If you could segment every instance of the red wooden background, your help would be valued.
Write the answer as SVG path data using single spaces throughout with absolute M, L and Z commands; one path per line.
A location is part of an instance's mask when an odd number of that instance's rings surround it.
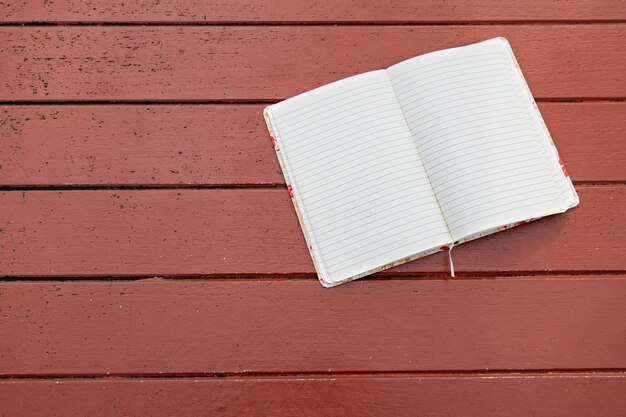
M 626 412 L 626 9 L 622 2 L 605 0 L 491 2 L 484 0 L 441 1 L 237 0 L 230 1 L 172 0 L 153 1 L 17 0 L 0 4 L 0 416 L 194 416 L 199 415 L 396 416 L 625 416 Z M 496 36 L 508 37 L 580 195 L 582 204 L 575 210 L 460 246 L 454 253 L 459 278 L 449 280 L 446 254 L 434 255 L 334 289 L 323 289 L 318 283 L 261 116 L 262 106 L 345 76 L 382 67 L 428 51 L 470 43 Z

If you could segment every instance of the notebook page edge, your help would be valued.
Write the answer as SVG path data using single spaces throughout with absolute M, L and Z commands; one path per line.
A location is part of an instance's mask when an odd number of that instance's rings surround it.
M 511 46 L 509 41 L 504 37 L 497 37 L 490 40 L 498 40 L 504 43 L 512 60 L 516 70 L 524 86 L 526 94 L 528 95 L 542 128 L 542 130 L 546 137 L 555 158 L 555 162 L 559 164 L 566 178 L 566 182 L 572 194 L 573 199 L 568 208 L 569 209 L 573 208 L 579 205 L 580 201 L 579 197 L 572 180 L 567 171 L 545 122 L 532 93 Z
M 326 288 L 330 288 L 365 277 L 391 268 L 431 255 L 440 252 L 449 250 L 449 248 L 454 242 L 448 242 L 437 247 L 434 247 L 397 260 L 378 267 L 336 282 L 328 281 L 319 281 Z
M 298 203 L 290 189 L 289 191 L 290 197 L 295 210 L 298 221 L 304 233 L 305 241 L 313 263 L 319 281 L 323 286 L 327 287 L 327 282 L 321 258 L 316 252 L 317 245 L 304 220 L 304 215 L 301 211 Z M 273 126 L 271 112 L 271 108 L 275 105 L 269 105 L 264 108 L 263 112 L 263 116 L 267 126 L 272 144 L 288 188 L 291 183 L 290 170 L 286 162 L 282 156 L 280 150 L 277 140 L 276 141 L 277 133 Z

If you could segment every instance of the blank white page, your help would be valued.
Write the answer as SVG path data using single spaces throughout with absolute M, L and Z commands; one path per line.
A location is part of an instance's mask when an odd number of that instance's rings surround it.
M 386 72 L 382 70 L 362 74 L 321 87 L 269 107 L 267 114 L 274 132 L 279 156 L 287 182 L 291 187 L 298 213 L 322 284 L 328 286 L 359 277 L 415 256 L 417 253 L 451 243 L 451 237 Z
M 405 61 L 389 68 L 390 78 L 432 185 L 455 241 L 494 228 L 520 221 L 565 211 L 578 200 L 574 190 L 559 164 L 558 156 L 506 40 L 497 38 L 469 46 L 435 52 Z

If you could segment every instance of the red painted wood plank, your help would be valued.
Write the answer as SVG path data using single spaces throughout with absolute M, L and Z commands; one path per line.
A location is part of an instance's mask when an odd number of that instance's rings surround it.
M 137 380 L 24 380 L 0 382 L 0 394 L 5 400 L 0 409 L 5 415 L 27 417 L 50 415 L 61 417 L 78 416 L 178 416 L 182 417 L 203 415 L 236 416 L 350 416 L 363 417 L 406 416 L 417 415 L 425 417 L 456 416 L 460 417 L 491 416 L 525 417 L 529 416 L 570 417 L 596 416 L 609 417 L 621 417 L 626 406 L 626 377 L 622 374 L 591 374 L 580 374 L 484 376 L 418 377 L 382 377 L 284 378 Z
M 378 69 L 425 52 L 471 43 L 497 36 L 509 38 L 536 98 L 626 97 L 626 49 L 622 47 L 626 32 L 626 24 L 603 25 L 511 25 L 407 27 L 364 26 L 342 27 L 281 26 L 277 27 L 202 27 L 196 26 L 136 27 L 5 27 L 0 29 L 0 62 L 4 63 L 0 76 L 0 100 L 251 100 L 284 98 L 356 73 Z
M 496 21 L 568 21 L 598 21 L 626 19 L 626 12 L 621 3 L 607 0 L 575 0 L 565 5 L 558 1 L 525 0 L 520 2 L 503 3 L 495 7 L 492 2 L 484 0 L 465 0 L 452 2 L 396 0 L 381 2 L 366 0 L 343 2 L 336 0 L 310 0 L 294 2 L 287 0 L 257 1 L 241 0 L 222 2 L 209 2 L 198 0 L 166 0 L 146 3 L 128 2 L 57 0 L 53 2 L 43 2 L 31 0 L 17 0 L 0 5 L 0 22 L 62 22 L 211 22 L 223 23 L 228 22 L 308 22 L 344 22 L 353 23 L 374 22 L 378 23 Z
M 67 105 L 29 106 L 0 106 L 0 184 L 13 186 L 106 185 L 164 185 L 283 184 L 284 180 L 272 147 L 269 142 L 266 128 L 261 116 L 263 105 L 99 105 L 93 106 Z M 626 181 L 626 103 L 541 103 L 540 107 L 567 168 L 575 181 Z
M 151 106 L 129 105 L 102 105 L 90 106 L 48 105 L 42 106 L 0 106 L 0 138 L 0 166 L 0 182 L 4 185 L 64 185 L 68 184 L 99 185 L 265 184 L 285 183 L 262 117 L 263 105 L 163 105 Z M 626 103 L 622 112 L 626 118 Z
M 2 307 L 1 334 L 12 336 L 0 338 L 0 371 L 4 375 L 65 374 L 113 375 L 175 373 L 198 374 L 230 373 L 451 371 L 565 369 L 626 369 L 626 326 L 622 319 L 626 314 L 626 277 L 555 277 L 449 280 L 365 280 L 328 291 L 313 280 L 214 280 L 210 281 L 158 280 L 115 282 L 5 282 L 0 284 L 0 302 Z
M 57 276 L 160 275 L 313 274 L 314 270 L 287 191 L 250 189 L 236 190 L 167 190 L 28 191 L 11 191 L 0 193 L 0 204 L 3 208 L 3 219 L 0 225 L 0 274 L 12 276 Z M 626 271 L 626 225 L 623 208 L 626 204 L 626 186 L 611 186 L 578 186 L 581 206 L 569 212 L 459 246 L 454 253 L 455 264 L 460 272 L 580 271 Z M 446 273 L 448 266 L 447 254 L 441 252 L 386 271 L 391 274 L 418 273 Z

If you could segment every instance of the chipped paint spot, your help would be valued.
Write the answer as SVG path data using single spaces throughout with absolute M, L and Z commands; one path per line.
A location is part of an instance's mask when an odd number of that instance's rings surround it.
M 270 138 L 275 151 L 278 152 L 280 151 L 279 147 L 274 137 L 275 136 L 270 135 Z
M 566 169 L 562 160 L 560 156 L 559 157 L 559 163 L 563 172 L 566 177 L 570 177 L 569 176 L 567 169 Z

